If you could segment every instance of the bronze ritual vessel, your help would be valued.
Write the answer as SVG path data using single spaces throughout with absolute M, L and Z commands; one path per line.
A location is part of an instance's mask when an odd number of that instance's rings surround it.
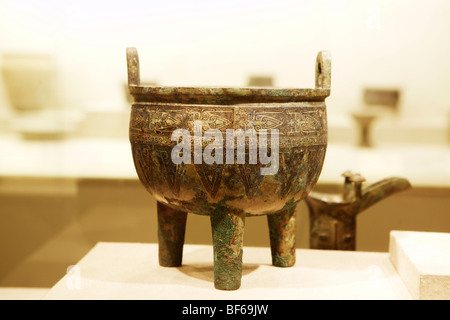
M 241 285 L 244 223 L 247 216 L 267 215 L 273 265 L 281 267 L 293 266 L 295 262 L 295 210 L 297 203 L 305 198 L 315 185 L 321 172 L 327 145 L 327 124 L 325 99 L 330 95 L 331 59 L 328 52 L 320 52 L 317 56 L 315 71 L 316 88 L 312 89 L 262 88 L 168 87 L 140 85 L 138 54 L 136 48 L 127 48 L 128 86 L 133 99 L 130 123 L 130 139 L 135 167 L 140 180 L 145 187 L 157 200 L 159 255 L 159 265 L 168 267 L 181 265 L 187 212 L 209 216 L 211 223 L 214 257 L 214 284 L 217 289 L 230 290 L 238 289 Z M 266 155 L 275 155 L 271 164 L 260 162 L 261 152 L 255 162 L 250 136 L 230 146 L 235 158 L 229 162 L 229 149 L 221 155 L 217 148 L 209 154 L 215 157 L 215 162 L 195 161 L 205 155 L 213 139 L 216 147 L 228 147 L 228 139 L 219 140 L 217 134 L 226 137 L 228 130 L 255 133 L 259 143 L 265 133 L 268 147 Z M 181 139 L 187 149 L 174 154 L 183 157 L 183 162 L 173 161 L 174 147 L 179 146 L 180 138 L 171 139 L 176 129 L 183 129 L 190 140 Z M 212 140 L 196 137 L 199 122 L 201 126 L 200 134 L 211 132 L 216 134 Z M 270 174 L 261 174 L 268 167 L 278 169 Z M 239 151 L 245 152 L 245 161 L 239 160 Z M 271 138 L 278 137 L 278 141 Z
M 305 199 L 309 210 L 310 228 L 310 248 L 315 249 L 342 250 L 356 250 L 356 221 L 357 215 L 382 200 L 397 193 L 411 188 L 411 184 L 407 179 L 399 177 L 394 177 L 383 179 L 364 187 L 365 178 L 360 174 L 347 171 L 342 174 L 344 178 L 343 189 L 341 193 L 322 193 L 315 191 L 311 192 Z

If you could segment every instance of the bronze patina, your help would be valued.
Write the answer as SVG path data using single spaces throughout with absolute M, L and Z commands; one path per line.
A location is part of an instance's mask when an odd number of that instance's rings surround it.
M 344 178 L 343 192 L 340 194 L 312 192 L 307 196 L 305 200 L 309 209 L 310 225 L 310 248 L 315 249 L 344 250 L 356 250 L 356 219 L 357 215 L 373 205 L 389 196 L 411 188 L 409 181 L 407 179 L 395 177 L 384 179 L 363 188 L 362 185 L 366 179 L 361 175 L 348 171 L 343 174 Z
M 136 48 L 127 48 L 128 81 L 129 91 L 133 98 L 130 122 L 130 139 L 135 166 L 140 180 L 158 202 L 159 263 L 163 266 L 181 266 L 187 212 L 209 216 L 211 222 L 214 256 L 214 283 L 216 288 L 226 290 L 238 289 L 241 283 L 244 225 L 246 217 L 262 215 L 267 215 L 268 221 L 273 265 L 283 267 L 292 266 L 295 262 L 295 210 L 297 203 L 305 198 L 315 185 L 321 172 L 327 145 L 327 125 L 325 100 L 330 94 L 331 59 L 328 52 L 319 52 L 316 62 L 316 87 L 312 89 L 264 88 L 167 87 L 142 85 L 140 81 L 138 55 Z M 245 140 L 246 161 L 203 163 L 188 162 L 175 163 L 171 157 L 173 149 L 178 143 L 170 138 L 176 129 L 184 129 L 194 134 L 196 121 L 201 121 L 202 131 L 215 130 L 225 136 L 228 129 L 254 130 L 259 141 L 266 130 L 276 129 L 278 134 L 278 165 L 276 173 L 263 175 L 261 170 L 268 165 L 250 161 L 250 142 Z M 200 152 L 205 151 L 208 145 L 203 139 Z M 268 153 L 276 151 L 275 145 L 269 144 Z M 196 142 L 194 138 L 189 144 L 194 150 Z M 196 155 L 193 151 L 188 159 L 195 159 Z

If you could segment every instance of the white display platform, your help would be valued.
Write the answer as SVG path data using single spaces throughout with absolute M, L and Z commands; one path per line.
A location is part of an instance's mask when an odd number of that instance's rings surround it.
M 48 288 L 44 288 L 14 287 L 0 287 L 0 301 L 3 300 L 39 300 L 43 299 L 50 289 Z
M 198 300 L 225 299 L 249 299 L 256 300 L 281 299 L 285 300 L 294 299 L 352 299 L 356 300 L 369 299 L 373 300 L 380 299 L 413 299 L 390 261 L 387 253 L 297 249 L 297 264 L 289 269 L 271 266 L 270 248 L 244 247 L 244 259 L 242 283 L 240 290 L 230 291 L 222 291 L 214 288 L 213 279 L 213 246 L 199 245 L 184 245 L 183 266 L 175 268 L 166 268 L 158 266 L 158 246 L 154 244 L 128 243 L 112 243 L 100 242 L 48 292 L 44 299 L 149 299 Z
M 446 233 L 424 232 L 392 231 L 390 238 L 390 258 L 398 273 L 411 293 L 414 299 L 418 299 L 422 300 L 429 299 L 441 299 L 450 300 L 450 234 Z

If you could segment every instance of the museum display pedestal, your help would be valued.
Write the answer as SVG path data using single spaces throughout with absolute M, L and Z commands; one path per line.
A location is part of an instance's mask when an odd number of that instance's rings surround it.
M 392 231 L 390 237 L 390 258 L 398 273 L 409 290 L 413 298 L 422 300 L 433 299 L 431 300 L 440 299 L 450 300 L 450 233 L 420 232 Z
M 74 266 L 69 266 L 67 274 L 52 288 L 1 288 L 0 299 L 45 299 L 49 300 L 104 299 L 116 300 L 131 299 L 166 300 L 291 300 L 295 299 L 366 300 L 450 299 L 450 234 L 444 233 L 400 231 L 391 231 L 389 253 L 301 249 L 297 249 L 297 262 L 294 267 L 284 268 L 271 266 L 270 248 L 254 247 L 244 247 L 242 287 L 237 291 L 225 291 L 214 289 L 213 279 L 212 246 L 202 245 L 185 245 L 183 266 L 172 268 L 160 267 L 158 263 L 158 244 L 104 242 L 100 242 L 82 259 Z
M 270 248 L 244 247 L 242 287 L 237 291 L 223 291 L 214 289 L 213 279 L 212 246 L 194 245 L 185 245 L 183 267 L 167 268 L 158 266 L 158 249 L 156 244 L 118 243 L 110 243 L 100 242 L 48 292 L 45 299 L 203 299 L 312 299 L 411 299 L 410 295 L 391 263 L 387 253 L 369 253 L 342 251 L 310 250 L 297 250 L 297 264 L 293 267 L 285 268 L 271 266 Z
M 0 287 L 0 300 L 39 300 L 43 299 L 50 289 L 48 288 L 44 288 L 22 287 Z
M 250 299 L 254 300 L 281 299 L 411 299 L 412 297 L 390 261 L 388 253 L 297 249 L 297 263 L 292 268 L 279 268 L 271 265 L 270 248 L 244 247 L 243 275 L 241 289 L 233 291 L 223 291 L 214 289 L 213 279 L 212 246 L 200 245 L 185 245 L 183 267 L 167 268 L 158 266 L 158 248 L 156 244 L 127 243 L 112 243 L 100 242 L 49 291 L 44 299 L 209 299 Z
M 391 231 L 390 253 L 297 249 L 297 261 L 294 267 L 284 268 L 271 266 L 270 248 L 244 247 L 244 257 L 242 285 L 239 290 L 231 291 L 215 290 L 213 282 L 212 246 L 200 245 L 184 245 L 183 266 L 172 268 L 161 267 L 158 263 L 158 244 L 100 242 L 75 266 L 68 267 L 68 273 L 46 294 L 45 299 L 171 299 L 175 300 L 248 299 L 256 300 L 281 299 L 357 299 L 390 299 L 394 300 L 425 299 L 449 299 L 450 259 L 450 234 L 425 232 Z M 413 288 L 412 283 L 420 284 L 420 290 Z

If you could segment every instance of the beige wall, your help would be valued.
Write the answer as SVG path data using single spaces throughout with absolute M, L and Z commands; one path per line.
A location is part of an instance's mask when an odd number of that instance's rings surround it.
M 134 46 L 138 48 L 141 58 L 143 80 L 155 81 L 163 85 L 202 85 L 237 86 L 246 85 L 249 74 L 273 74 L 276 86 L 310 87 L 314 85 L 314 66 L 315 56 L 319 50 L 330 50 L 333 55 L 333 74 L 332 95 L 329 99 L 329 113 L 331 117 L 344 115 L 361 105 L 361 89 L 366 86 L 399 87 L 405 91 L 400 103 L 405 115 L 414 117 L 420 113 L 439 118 L 449 111 L 450 92 L 447 88 L 450 78 L 450 44 L 446 39 L 446 30 L 450 30 L 450 4 L 447 0 L 393 1 L 382 0 L 340 1 L 325 0 L 315 1 L 200 1 L 141 1 L 133 0 L 121 2 L 83 0 L 66 2 L 46 0 L 38 2 L 27 0 L 18 2 L 6 0 L 0 4 L 0 28 L 5 31 L 0 34 L 0 52 L 23 51 L 48 52 L 54 55 L 60 68 L 60 96 L 63 105 L 78 108 L 121 108 L 123 101 L 123 83 L 125 79 L 125 47 Z

